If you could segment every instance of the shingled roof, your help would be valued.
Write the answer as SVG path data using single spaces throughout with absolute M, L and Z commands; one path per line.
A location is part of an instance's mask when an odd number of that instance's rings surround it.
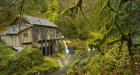
M 2 34 L 17 34 L 22 31 L 26 29 L 31 27 L 31 25 L 23 25 L 25 26 L 21 25 L 20 27 L 20 31 L 19 29 L 19 25 L 11 25 L 13 26 L 9 26 Z
M 26 15 L 24 15 L 24 17 L 26 20 L 27 21 L 31 24 L 38 25 L 46 26 L 53 27 L 58 27 L 53 23 L 51 22 L 47 19 L 40 18 Z
M 11 25 L 1 34 L 18 34 L 19 32 L 24 30 L 32 26 L 37 25 L 41 26 L 54 27 L 58 27 L 53 23 L 48 20 L 49 19 L 44 19 L 36 17 L 25 15 L 23 15 L 23 19 L 29 23 L 30 24 L 20 25 L 20 31 L 19 28 L 19 24 L 15 24 L 14 22 L 18 20 L 18 16 L 12 24 L 11 22 Z

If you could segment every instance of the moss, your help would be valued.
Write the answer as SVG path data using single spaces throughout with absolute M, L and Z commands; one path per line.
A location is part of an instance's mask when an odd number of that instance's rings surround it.
M 11 50 L 13 49 L 7 46 L 2 43 L 0 43 L 0 62 L 1 60 L 0 65 L 0 70 L 4 68 L 7 64 L 9 59 L 14 59 L 15 57 L 13 56 L 17 53 L 13 50 Z
M 88 49 L 88 46 L 87 41 L 83 41 L 78 39 L 71 39 L 71 42 L 73 42 L 69 45 L 68 46 L 72 48 L 74 50 L 83 50 L 81 51 L 85 50 L 84 51 Z

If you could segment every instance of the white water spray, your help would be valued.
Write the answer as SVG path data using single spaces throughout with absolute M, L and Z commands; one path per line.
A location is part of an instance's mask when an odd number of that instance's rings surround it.
M 68 46 L 67 45 L 65 41 L 63 39 L 63 41 L 65 48 L 65 53 L 68 54 L 69 52 Z
M 64 39 L 64 36 L 62 36 L 63 41 L 65 48 L 65 53 L 68 54 L 69 54 L 69 50 L 67 45 Z

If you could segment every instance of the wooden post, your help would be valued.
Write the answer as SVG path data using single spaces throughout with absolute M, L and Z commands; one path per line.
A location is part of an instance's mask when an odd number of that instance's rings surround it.
M 48 53 L 49 51 L 48 55 L 50 56 L 50 39 L 48 42 Z

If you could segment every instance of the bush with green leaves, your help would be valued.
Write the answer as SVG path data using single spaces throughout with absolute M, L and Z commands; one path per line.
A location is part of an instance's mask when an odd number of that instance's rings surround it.
M 15 54 L 15 52 L 16 51 L 12 50 L 13 49 L 7 46 L 2 43 L 0 43 L 0 70 L 4 69 L 5 65 L 6 66 L 9 59 L 13 59 Z
M 16 54 L 16 58 L 14 59 L 9 60 L 7 65 L 7 69 L 9 73 L 14 72 L 18 72 L 16 71 L 21 72 L 19 71 L 24 70 L 33 66 L 34 65 L 36 65 L 42 63 L 43 59 L 43 56 L 40 49 L 33 49 L 27 48 L 29 49 L 24 49 L 24 50 Z
M 87 57 L 82 59 L 77 62 L 77 63 L 81 63 L 79 64 L 72 64 L 72 66 L 70 66 L 70 68 L 65 75 L 132 75 L 134 72 L 131 65 L 131 59 L 128 52 L 127 51 L 127 47 L 125 45 L 127 44 L 124 44 L 121 52 L 119 52 L 119 47 L 118 49 L 119 44 L 120 43 L 116 44 L 110 47 L 106 47 L 106 49 L 104 46 L 104 52 L 105 52 L 103 56 L 100 52 L 99 53 L 97 49 L 90 57 L 88 55 Z M 83 64 L 81 64 L 82 62 Z M 84 60 L 84 63 L 83 62 Z

